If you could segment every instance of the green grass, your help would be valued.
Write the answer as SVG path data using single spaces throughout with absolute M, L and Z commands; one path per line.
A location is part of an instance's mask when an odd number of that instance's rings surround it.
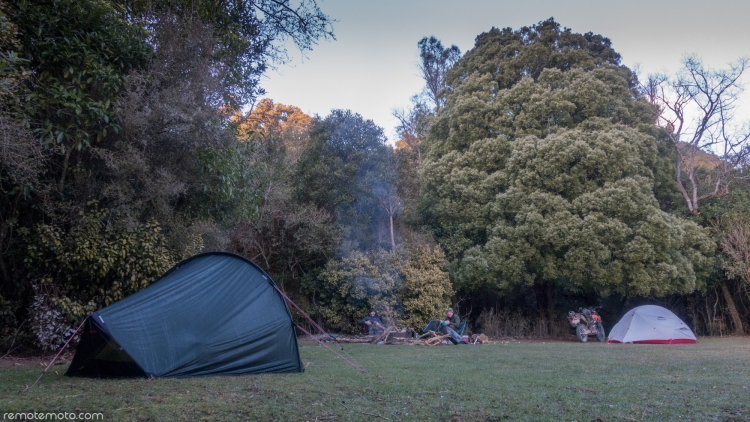
M 345 349 L 371 372 L 363 375 L 315 343 L 301 343 L 301 353 L 308 370 L 300 374 L 146 380 L 142 379 L 103 380 L 70 378 L 47 373 L 36 387 L 22 392 L 24 385 L 34 383 L 41 367 L 13 367 L 0 369 L 0 421 L 4 412 L 63 411 L 103 412 L 107 420 L 334 420 L 598 420 L 750 420 L 750 339 L 729 340 L 702 340 L 698 345 L 612 345 L 596 343 L 549 342 L 437 347 L 349 345 Z M 63 373 L 64 366 L 55 366 L 53 370 Z

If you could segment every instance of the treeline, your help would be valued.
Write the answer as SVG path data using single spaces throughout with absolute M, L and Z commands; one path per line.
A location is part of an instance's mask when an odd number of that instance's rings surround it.
M 517 335 L 560 335 L 562 312 L 583 305 L 603 305 L 602 314 L 613 322 L 626 307 L 645 301 L 659 301 L 688 319 L 701 334 L 740 333 L 749 322 L 750 238 L 746 176 L 747 137 L 729 119 L 745 61 L 722 73 L 705 69 L 693 58 L 675 78 L 657 75 L 640 82 L 603 36 L 574 33 L 551 20 L 518 30 L 494 29 L 477 37 L 475 47 L 465 54 L 430 37 L 418 43 L 426 91 L 414 97 L 412 108 L 393 112 L 401 121 L 396 148 L 389 146 L 381 128 L 352 111 L 335 109 L 327 116 L 308 116 L 297 108 L 265 99 L 258 79 L 268 67 L 289 59 L 280 42 L 291 38 L 303 52 L 333 34 L 330 20 L 312 0 L 293 5 L 286 1 L 153 1 L 52 0 L 0 2 L 0 142 L 0 347 L 0 352 L 32 348 L 53 349 L 64 341 L 84 315 L 146 287 L 177 262 L 199 252 L 223 250 L 244 255 L 263 267 L 295 300 L 330 329 L 351 332 L 370 306 L 393 313 L 399 321 L 417 328 L 452 304 L 484 331 Z M 704 118 L 702 128 L 680 117 L 706 104 Z M 706 148 L 723 142 L 723 156 L 708 154 Z

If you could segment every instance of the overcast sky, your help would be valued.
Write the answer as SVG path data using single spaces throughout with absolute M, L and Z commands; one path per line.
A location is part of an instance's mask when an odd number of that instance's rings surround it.
M 350 109 L 382 127 L 391 142 L 396 139 L 395 120 L 391 115 L 391 109 L 408 106 L 410 97 L 422 89 L 423 83 L 416 68 L 418 57 L 417 43 L 422 37 L 434 35 L 446 46 L 456 44 L 464 53 L 473 47 L 475 37 L 493 27 L 518 29 L 552 17 L 560 24 L 578 33 L 593 32 L 610 38 L 616 51 L 622 55 L 624 64 L 632 68 L 639 66 L 641 76 L 656 71 L 674 72 L 679 68 L 681 59 L 688 53 L 696 54 L 712 67 L 720 68 L 742 56 L 750 56 L 750 0 L 641 0 L 619 1 L 595 0 L 535 0 L 531 1 L 479 0 L 318 0 L 322 12 L 339 21 L 333 25 L 337 41 L 323 41 L 303 58 L 292 46 L 293 61 L 267 73 L 261 84 L 275 102 L 297 106 L 309 114 L 327 115 L 332 108 Z M 750 94 L 746 93 L 742 113 L 750 109 Z

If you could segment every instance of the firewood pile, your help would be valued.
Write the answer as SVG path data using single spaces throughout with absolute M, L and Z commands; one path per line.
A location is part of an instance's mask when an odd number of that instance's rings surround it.
M 431 330 L 426 333 L 421 335 L 417 340 L 418 341 L 423 342 L 424 345 L 429 346 L 435 346 L 440 344 L 451 336 L 448 334 L 440 334 Z
M 369 336 L 348 338 L 346 337 L 339 337 L 335 338 L 335 341 L 341 343 L 359 343 L 382 344 L 422 345 L 429 346 L 434 346 L 442 343 L 442 341 L 450 337 L 449 335 L 445 335 L 429 331 L 429 332 L 418 337 L 414 337 L 394 336 L 394 334 L 403 334 L 400 332 L 385 332 L 377 336 Z
M 397 327 L 390 308 L 386 306 L 384 320 L 386 326 L 381 334 L 372 336 L 355 336 L 351 337 L 333 336 L 334 341 L 339 343 L 362 344 L 366 343 L 375 344 L 391 344 L 412 345 L 435 346 L 439 345 L 450 338 L 450 335 L 437 332 L 431 330 L 426 333 L 419 335 L 411 328 L 399 330 Z M 469 344 L 484 344 L 489 343 L 489 338 L 484 334 L 473 334 L 470 339 Z M 332 338 L 325 336 L 318 336 L 320 341 L 330 341 Z
M 429 331 L 419 336 L 411 329 L 406 332 L 398 331 L 385 332 L 376 336 L 355 336 L 351 337 L 335 336 L 333 340 L 338 343 L 357 344 L 384 344 L 434 346 L 442 344 L 444 340 L 448 340 L 450 336 L 433 331 Z M 469 344 L 489 344 L 489 337 L 484 334 L 475 334 L 470 337 Z M 331 341 L 331 338 L 320 336 L 320 341 Z

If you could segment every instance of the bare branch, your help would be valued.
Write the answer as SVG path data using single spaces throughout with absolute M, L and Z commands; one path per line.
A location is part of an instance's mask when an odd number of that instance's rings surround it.
M 661 128 L 674 145 L 677 157 L 676 162 L 675 180 L 691 213 L 697 216 L 700 201 L 728 193 L 733 182 L 739 177 L 746 177 L 739 174 L 746 165 L 750 154 L 750 126 L 736 126 L 733 113 L 743 88 L 741 78 L 748 64 L 747 57 L 729 65 L 729 69 L 715 70 L 705 67 L 697 57 L 689 56 L 683 62 L 684 66 L 681 72 L 672 78 L 662 75 L 651 75 L 641 89 L 642 93 L 651 103 L 657 127 Z

